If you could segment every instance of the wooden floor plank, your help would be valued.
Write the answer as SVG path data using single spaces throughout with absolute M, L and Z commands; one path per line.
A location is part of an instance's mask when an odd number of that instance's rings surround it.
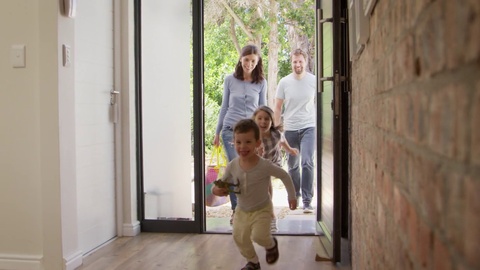
M 241 269 L 246 262 L 239 253 L 230 234 L 190 234 L 158 233 L 142 233 L 134 237 L 121 237 L 86 256 L 83 260 L 83 265 L 77 270 L 156 270 L 160 269 L 191 270 L 208 270 L 212 269 L 223 270 Z M 281 269 L 310 270 L 314 269 L 331 270 L 341 269 L 350 270 L 349 266 L 341 267 L 328 262 L 320 262 L 315 260 L 318 237 L 314 236 L 277 236 L 279 244 L 280 258 L 276 264 L 268 265 L 265 261 L 265 250 L 259 246 L 255 246 L 260 259 L 262 269 Z

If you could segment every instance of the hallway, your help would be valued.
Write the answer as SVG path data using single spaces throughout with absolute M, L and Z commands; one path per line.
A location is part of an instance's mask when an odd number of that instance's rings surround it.
M 0 135 L 0 227 L 0 269 L 64 270 L 85 269 L 239 269 L 245 264 L 228 234 L 188 234 L 140 233 L 144 221 L 138 213 L 142 192 L 138 186 L 137 138 L 136 95 L 135 48 L 135 1 L 79 1 L 75 19 L 61 14 L 60 0 L 5 0 L 1 2 L 0 77 Z M 340 187 L 348 197 L 346 221 L 335 236 L 343 234 L 351 241 L 351 268 L 361 270 L 419 269 L 480 270 L 480 128 L 480 1 L 424 0 L 327 1 L 342 4 L 336 11 L 344 17 L 321 20 L 323 35 L 331 35 L 335 28 L 348 24 L 349 28 L 341 36 L 349 36 L 349 54 L 342 55 L 349 63 L 347 78 L 328 65 L 324 66 L 332 73 L 323 82 L 335 91 L 325 90 L 324 95 L 348 96 L 349 115 L 347 155 L 343 155 L 348 162 L 348 184 Z M 259 250 L 262 269 L 344 269 L 327 262 L 315 262 L 316 236 L 280 236 L 280 261 L 272 266 L 265 264 L 264 251 Z M 190 64 L 189 54 L 173 54 L 172 42 L 162 42 L 161 46 L 150 48 L 159 55 L 174 58 L 170 63 L 161 57 L 152 68 L 152 74 L 175 73 L 166 82 L 185 82 L 185 89 L 190 89 L 190 80 L 177 78 L 179 67 L 183 67 L 185 78 L 191 74 L 185 65 L 178 65 L 179 58 Z M 184 124 L 185 132 L 170 124 L 179 114 L 162 113 L 160 134 L 170 134 L 175 129 L 189 144 L 180 152 L 174 143 L 162 144 L 176 150 L 162 149 L 157 153 L 190 153 L 190 122 Z M 91 220 L 101 223 L 107 220 L 100 210 L 108 210 L 108 228 L 123 236 L 84 257 L 88 249 L 86 241 L 104 239 L 98 236 L 107 231 L 86 223 Z M 160 83 L 151 85 L 167 104 L 162 109 L 166 112 L 178 111 L 178 94 L 190 99 L 187 93 Z M 116 120 L 121 125 L 118 149 L 109 144 L 110 159 L 100 150 L 101 143 L 114 141 L 114 130 L 89 124 Z M 180 163 L 180 168 L 188 168 L 190 160 L 163 155 L 158 164 Z M 105 168 L 99 157 L 112 161 L 113 151 L 119 163 L 104 173 L 89 164 Z M 115 196 L 108 195 L 102 183 L 116 175 Z M 121 90 L 119 111 L 112 107 L 112 89 Z M 184 173 L 186 178 L 164 177 L 168 181 L 185 178 L 186 186 L 190 184 L 189 170 L 167 170 Z M 173 36 L 172 23 L 159 24 Z M 184 4 L 185 1 L 151 1 L 153 3 Z M 336 85 L 348 84 L 348 92 L 342 93 Z M 96 110 L 86 104 L 100 105 L 105 113 Z M 109 199 L 109 203 L 95 202 L 89 198 Z M 190 15 L 190 6 L 185 4 L 183 16 Z M 330 110 L 341 97 L 323 107 Z M 191 214 L 190 201 L 184 210 Z M 169 16 L 178 14 L 162 8 Z M 158 34 L 159 27 L 152 27 L 151 31 Z M 107 108 L 119 114 L 106 114 Z M 89 190 L 101 191 L 99 196 Z M 113 80 L 119 89 L 111 87 Z M 77 118 L 82 112 L 86 119 Z M 109 35 L 98 34 L 101 29 Z M 203 98 L 194 98 L 199 104 Z

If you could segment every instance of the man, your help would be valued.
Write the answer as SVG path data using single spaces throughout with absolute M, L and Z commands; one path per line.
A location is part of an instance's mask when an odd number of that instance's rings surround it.
M 288 170 L 294 184 L 297 198 L 302 197 L 304 213 L 313 213 L 313 208 L 311 205 L 313 194 L 314 158 L 316 137 L 315 133 L 316 121 L 316 107 L 315 103 L 316 91 L 316 81 L 314 75 L 305 71 L 308 63 L 307 54 L 300 49 L 296 49 L 291 54 L 291 66 L 293 72 L 286 76 L 280 80 L 277 88 L 274 113 L 275 117 L 275 123 L 281 123 L 282 107 L 283 109 L 283 118 L 285 134 L 285 138 L 292 148 L 297 148 L 300 152 L 300 156 L 296 156 L 288 155 Z M 301 159 L 301 170 L 299 168 Z

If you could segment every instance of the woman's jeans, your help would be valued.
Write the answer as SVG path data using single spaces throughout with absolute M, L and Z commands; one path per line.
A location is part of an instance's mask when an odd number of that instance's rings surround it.
M 302 196 L 304 206 L 310 206 L 313 196 L 314 156 L 316 146 L 315 127 L 307 127 L 309 128 L 291 131 L 285 131 L 285 138 L 291 147 L 299 149 L 300 155 L 294 156 L 288 154 L 288 171 L 293 181 L 297 197 Z M 301 158 L 301 172 L 299 165 Z
M 226 126 L 224 126 L 221 132 L 221 135 L 225 151 L 227 156 L 228 162 L 232 161 L 236 156 L 237 158 L 237 153 L 234 146 L 233 137 L 233 128 Z M 231 192 L 229 194 L 232 210 L 236 210 L 235 209 L 237 205 L 237 198 L 235 193 Z

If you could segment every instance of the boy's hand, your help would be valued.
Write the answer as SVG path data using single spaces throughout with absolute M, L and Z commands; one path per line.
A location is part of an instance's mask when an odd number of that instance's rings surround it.
M 293 200 L 289 200 L 289 206 L 290 210 L 295 210 L 297 207 L 297 200 L 295 199 Z
M 297 156 L 299 154 L 299 150 L 296 148 L 292 148 L 289 154 L 293 156 Z
M 214 184 L 214 188 L 220 189 L 214 192 L 218 192 L 220 195 L 214 193 L 214 195 L 221 196 L 225 196 L 232 192 L 238 194 L 240 194 L 240 191 L 236 191 L 231 189 L 231 187 L 236 187 L 240 185 L 238 184 L 232 184 L 222 180 L 218 179 L 213 182 Z M 225 189 L 226 193 L 224 195 L 224 191 Z M 212 188 L 212 194 L 214 191 L 213 190 Z
M 221 188 L 215 185 L 216 186 L 213 186 L 212 190 L 212 194 L 213 194 L 217 196 L 225 196 L 229 195 L 229 190 L 226 188 Z
M 214 184 L 212 191 L 213 194 L 219 196 L 227 196 L 230 192 L 230 184 L 219 179 L 213 182 Z

